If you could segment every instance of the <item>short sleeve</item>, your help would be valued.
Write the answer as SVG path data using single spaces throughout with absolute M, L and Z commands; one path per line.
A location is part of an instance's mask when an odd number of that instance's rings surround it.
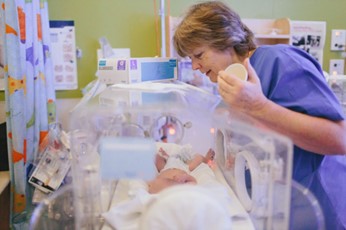
M 304 51 L 291 46 L 283 45 L 277 45 L 275 46 L 264 46 L 259 47 L 251 58 L 250 61 L 260 78 L 263 92 L 267 98 L 278 104 L 291 110 L 318 117 L 321 117 L 336 121 L 345 119 L 340 103 L 329 86 L 317 61 L 315 61 L 311 55 Z

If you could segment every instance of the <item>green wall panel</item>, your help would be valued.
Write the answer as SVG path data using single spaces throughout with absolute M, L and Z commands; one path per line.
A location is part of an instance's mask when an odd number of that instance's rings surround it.
M 57 91 L 57 98 L 63 98 L 82 97 L 81 89 L 94 79 L 97 65 L 96 55 L 96 51 L 99 47 L 98 39 L 104 35 L 109 41 L 114 48 L 122 48 L 126 47 L 131 49 L 131 55 L 135 57 L 151 57 L 159 54 L 156 48 L 155 19 L 154 0 L 48 0 L 49 8 L 50 20 L 74 20 L 76 29 L 76 46 L 83 50 L 83 57 L 77 61 L 78 73 L 79 89 L 70 91 Z M 346 17 L 344 11 L 346 8 L 346 0 L 340 0 L 237 0 L 224 0 L 244 18 L 273 18 L 287 17 L 292 20 L 327 21 L 327 30 L 324 56 L 323 69 L 328 72 L 329 66 L 329 59 L 341 58 L 341 52 L 330 52 L 330 37 L 331 29 L 346 29 Z M 173 0 L 169 2 L 171 16 L 180 16 L 186 9 L 191 4 L 198 2 L 200 0 Z M 4 95 L 2 91 L 0 94 L 0 100 L 4 100 Z M 160 0 L 156 0 L 157 8 L 159 8 Z M 168 9 L 168 0 L 166 0 L 166 6 Z

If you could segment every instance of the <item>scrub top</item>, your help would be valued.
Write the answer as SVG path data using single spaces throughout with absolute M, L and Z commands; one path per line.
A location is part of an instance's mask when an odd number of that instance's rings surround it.
M 294 111 L 313 116 L 320 117 L 335 121 L 344 120 L 344 114 L 340 103 L 328 85 L 319 63 L 309 54 L 305 51 L 292 46 L 280 44 L 281 45 L 265 45 L 258 47 L 249 60 L 257 73 L 260 79 L 264 95 L 272 101 L 282 106 Z M 309 189 L 317 198 L 324 213 L 326 229 L 346 229 L 346 156 L 326 156 L 307 151 L 294 145 L 293 179 Z

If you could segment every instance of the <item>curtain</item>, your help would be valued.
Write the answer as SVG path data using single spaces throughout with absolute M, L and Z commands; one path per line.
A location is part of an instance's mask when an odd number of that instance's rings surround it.
M 56 122 L 55 103 L 56 101 L 53 80 L 53 70 L 50 49 L 48 6 L 47 0 L 1 0 L 1 32 L 3 63 L 5 84 L 6 116 L 8 147 L 10 165 L 11 185 L 11 222 L 13 229 L 27 229 L 27 225 L 32 209 L 32 186 L 28 184 L 28 178 L 40 143 L 47 134 L 49 129 L 49 125 Z

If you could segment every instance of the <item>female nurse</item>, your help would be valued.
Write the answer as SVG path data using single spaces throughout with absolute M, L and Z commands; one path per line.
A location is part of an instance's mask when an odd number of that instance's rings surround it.
M 324 77 L 323 72 L 319 64 L 311 55 L 304 51 L 289 45 L 264 45 L 256 47 L 253 33 L 241 20 L 238 14 L 221 1 L 210 1 L 196 4 L 192 6 L 176 29 L 173 39 L 175 48 L 180 56 L 184 57 L 189 56 L 192 62 L 192 68 L 200 71 L 209 77 L 211 81 L 218 82 L 219 92 L 225 103 L 231 108 L 246 114 L 263 125 L 290 138 L 294 144 L 293 179 L 312 191 L 318 200 L 324 213 L 326 229 L 346 229 L 346 156 L 340 156 L 346 154 L 346 126 L 344 114 L 341 105 L 329 87 Z M 232 63 L 242 63 L 248 71 L 248 80 L 244 81 L 231 74 L 226 73 L 224 69 Z

